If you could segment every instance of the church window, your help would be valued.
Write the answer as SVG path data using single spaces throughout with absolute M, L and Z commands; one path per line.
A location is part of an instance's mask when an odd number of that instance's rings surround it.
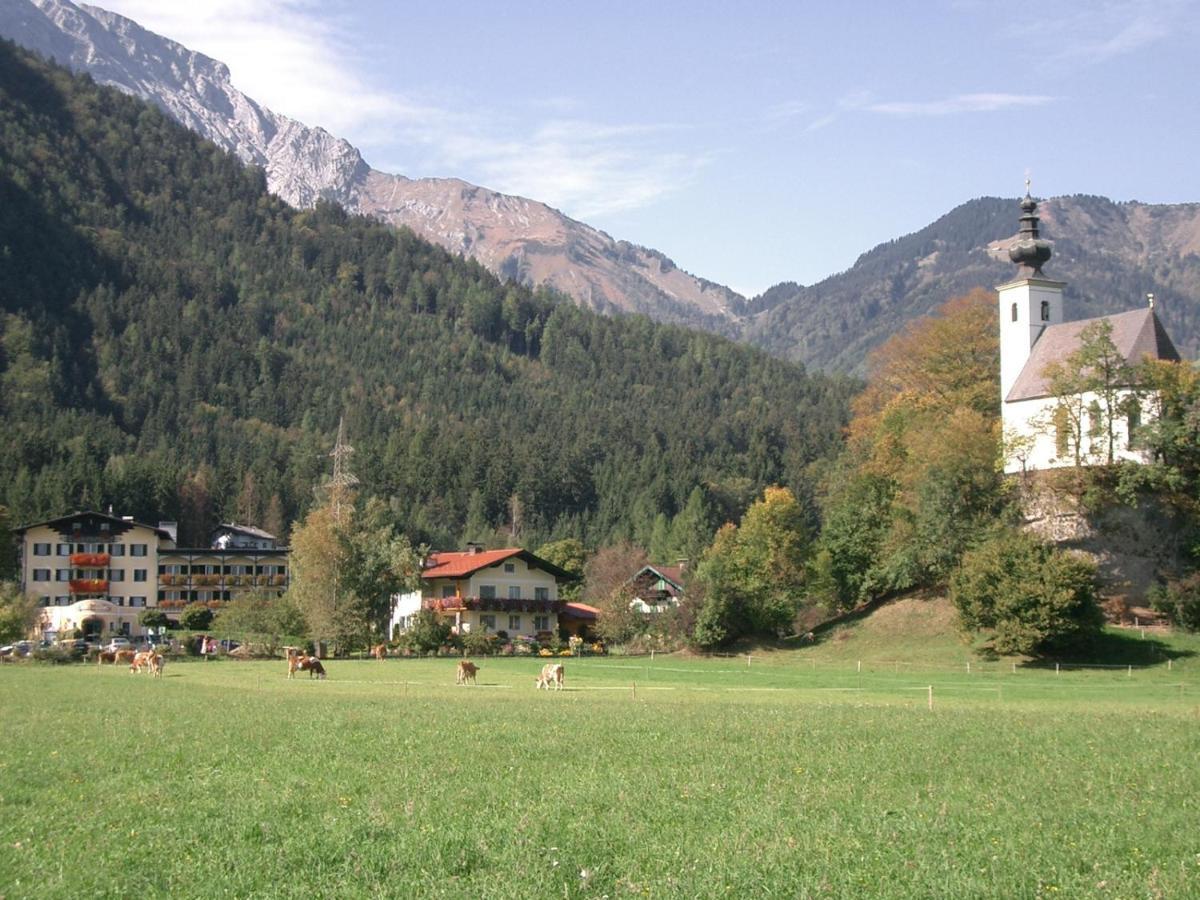
M 1127 447 L 1133 450 L 1137 437 L 1137 432 L 1141 424 L 1141 413 L 1140 404 L 1135 397 L 1129 396 L 1125 404 L 1125 411 L 1127 430 Z
M 1018 321 L 1018 304 L 1014 301 L 1011 305 L 1011 320 L 1014 322 Z
M 1070 452 L 1071 432 L 1068 410 L 1060 405 L 1054 412 L 1053 421 L 1055 432 L 1056 455 L 1060 458 L 1066 458 Z
M 1040 307 L 1040 315 L 1043 322 L 1049 321 L 1050 317 L 1050 305 L 1048 301 L 1042 301 Z

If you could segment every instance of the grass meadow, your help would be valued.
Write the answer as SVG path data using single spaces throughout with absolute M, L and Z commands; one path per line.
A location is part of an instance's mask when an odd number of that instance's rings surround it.
M 1129 669 L 1035 670 L 998 662 L 966 670 L 964 650 L 958 658 L 853 660 L 853 637 L 807 649 L 725 659 L 687 657 L 567 659 L 564 692 L 534 691 L 538 659 L 484 659 L 477 687 L 455 687 L 453 660 L 330 661 L 328 681 L 286 680 L 284 662 L 175 662 L 159 681 L 108 666 L 0 666 L 0 895 L 8 898 L 100 896 L 795 897 L 1185 897 L 1200 890 L 1200 665 L 1182 650 L 1171 663 Z

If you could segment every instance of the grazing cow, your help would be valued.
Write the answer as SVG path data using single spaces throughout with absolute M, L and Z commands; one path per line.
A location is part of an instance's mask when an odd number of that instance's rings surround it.
M 97 663 L 99 667 L 106 662 L 111 663 L 115 665 L 117 660 L 117 651 L 112 651 L 100 650 L 97 656 Z
M 153 677 L 158 678 L 162 677 L 165 661 L 163 655 L 153 651 L 149 663 L 150 669 Z
M 152 658 L 155 654 L 153 650 L 136 652 L 131 662 L 130 673 L 140 672 L 144 666 L 149 671 Z
M 381 661 L 385 660 L 387 656 L 387 646 L 384 642 L 371 648 L 371 654 L 376 658 Z
M 326 679 L 326 672 L 320 660 L 315 656 L 302 657 L 299 666 L 301 670 L 309 671 L 310 679 L 314 677 L 321 679 Z
M 467 683 L 476 684 L 476 677 L 479 667 L 468 661 L 460 661 L 457 666 L 456 677 L 456 684 L 462 685 Z
M 129 649 L 123 649 L 115 652 L 114 657 L 114 665 L 118 664 L 131 663 L 136 655 L 136 651 Z
M 553 683 L 554 690 L 562 690 L 564 681 L 564 668 L 562 664 L 547 663 L 543 666 L 540 674 L 535 681 L 536 688 L 539 689 L 545 687 L 548 691 Z

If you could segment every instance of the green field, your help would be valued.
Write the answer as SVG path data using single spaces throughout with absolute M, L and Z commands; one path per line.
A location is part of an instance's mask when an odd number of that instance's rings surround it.
M 455 687 L 452 660 L 330 661 L 328 681 L 286 680 L 283 662 L 171 662 L 160 682 L 110 667 L 23 665 L 0 666 L 0 896 L 308 896 L 617 897 L 621 896 L 1184 897 L 1200 892 L 1200 665 L 1184 649 L 1169 666 L 1055 671 L 994 662 L 966 673 L 966 653 L 947 644 L 940 657 L 854 659 L 854 650 L 878 650 L 867 630 L 803 650 L 737 658 L 567 659 L 565 692 L 534 691 L 538 659 L 484 659 L 477 687 Z

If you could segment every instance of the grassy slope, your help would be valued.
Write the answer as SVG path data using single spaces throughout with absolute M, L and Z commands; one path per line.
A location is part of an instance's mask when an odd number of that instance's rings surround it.
M 1195 724 L 1200 711 L 1200 666 L 1183 656 L 1172 669 L 1052 671 L 997 667 L 968 676 L 958 666 L 966 651 L 943 659 L 917 637 L 945 611 L 910 600 L 884 609 L 816 648 L 736 659 L 567 659 L 567 691 L 554 695 L 532 689 L 538 659 L 484 660 L 478 688 L 455 688 L 448 660 L 331 661 L 328 682 L 285 681 L 282 663 L 173 663 L 160 683 L 110 668 L 7 666 L 0 668 L 6 739 L 0 746 L 0 894 L 6 896 L 151 895 L 658 896 L 1079 896 L 1184 895 L 1200 874 L 1193 835 L 1200 792 Z M 857 665 L 853 660 L 903 656 L 907 666 Z

